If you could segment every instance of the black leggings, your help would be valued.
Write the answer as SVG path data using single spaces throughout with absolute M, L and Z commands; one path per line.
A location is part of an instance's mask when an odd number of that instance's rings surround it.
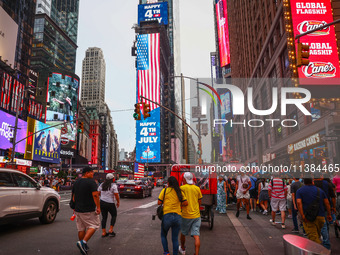
M 102 229 L 104 229 L 106 228 L 106 224 L 108 215 L 108 211 L 110 213 L 111 217 L 111 221 L 110 225 L 113 226 L 115 225 L 117 214 L 116 205 L 113 203 L 108 203 L 101 200 L 100 201 L 100 205 L 102 216 L 102 220 L 101 225 L 102 223 Z

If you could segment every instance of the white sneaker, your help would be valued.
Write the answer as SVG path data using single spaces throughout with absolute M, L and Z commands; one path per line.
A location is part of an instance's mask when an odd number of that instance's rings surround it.
M 179 253 L 183 255 L 187 254 L 186 253 L 185 250 L 182 250 L 181 246 L 179 246 Z

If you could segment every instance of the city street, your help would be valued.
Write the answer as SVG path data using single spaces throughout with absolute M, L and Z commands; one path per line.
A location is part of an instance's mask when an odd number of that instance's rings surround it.
M 287 229 L 283 230 L 278 226 L 274 228 L 269 222 L 270 216 L 264 216 L 259 213 L 251 213 L 252 221 L 247 220 L 242 210 L 238 220 L 235 216 L 235 205 L 228 206 L 227 215 L 215 214 L 215 227 L 210 231 L 207 223 L 203 222 L 201 229 L 201 254 L 222 254 L 284 254 L 282 238 L 282 234 L 290 234 L 292 223 L 291 219 L 287 219 Z M 161 189 L 155 187 L 152 197 L 143 199 L 125 198 L 121 199 L 121 205 L 118 211 L 117 223 L 115 227 L 116 237 L 101 238 L 101 231 L 97 231 L 89 242 L 90 254 L 162 254 L 162 247 L 160 237 L 160 222 L 157 218 L 154 222 L 151 216 L 156 210 L 156 199 Z M 1 226 L 0 231 L 0 254 L 76 254 L 80 253 L 76 246 L 77 234 L 75 222 L 70 221 L 72 212 L 68 205 L 70 193 L 61 193 L 61 209 L 55 222 L 49 225 L 41 225 L 38 219 L 29 220 L 21 223 L 11 225 Z M 340 254 L 340 240 L 335 238 L 333 228 L 330 229 L 331 234 L 332 254 Z M 187 248 L 187 254 L 193 255 L 193 241 L 189 238 Z M 167 239 L 171 242 L 170 234 Z

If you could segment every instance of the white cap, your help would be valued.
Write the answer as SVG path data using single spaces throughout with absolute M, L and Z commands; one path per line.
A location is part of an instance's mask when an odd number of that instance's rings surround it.
M 183 177 L 184 177 L 188 185 L 189 184 L 193 184 L 194 182 L 193 181 L 193 177 L 192 173 L 188 172 L 185 172 Z
M 112 173 L 108 173 L 106 176 L 106 179 L 109 180 L 114 178 L 114 175 Z

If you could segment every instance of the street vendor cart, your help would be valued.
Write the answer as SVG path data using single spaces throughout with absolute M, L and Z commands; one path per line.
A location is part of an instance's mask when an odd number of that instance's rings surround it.
M 171 176 L 174 176 L 178 181 L 180 186 L 184 184 L 183 181 L 183 176 L 185 172 L 189 172 L 193 173 L 195 185 L 199 187 L 203 196 L 200 208 L 201 218 L 202 222 L 208 222 L 210 228 L 212 231 L 214 224 L 214 212 L 213 207 L 216 203 L 217 185 L 217 176 L 214 167 L 210 165 L 193 165 L 186 164 L 182 165 L 173 165 L 171 171 Z

